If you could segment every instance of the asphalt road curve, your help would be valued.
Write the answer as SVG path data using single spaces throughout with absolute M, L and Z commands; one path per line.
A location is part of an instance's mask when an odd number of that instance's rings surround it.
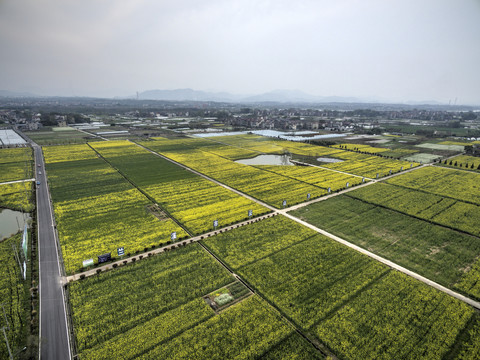
M 69 341 L 64 298 L 64 293 L 58 255 L 52 211 L 46 178 L 42 152 L 39 146 L 33 145 L 35 156 L 35 164 L 37 195 L 37 216 L 39 260 L 40 330 L 40 360 L 66 360 L 71 359 L 70 346 Z

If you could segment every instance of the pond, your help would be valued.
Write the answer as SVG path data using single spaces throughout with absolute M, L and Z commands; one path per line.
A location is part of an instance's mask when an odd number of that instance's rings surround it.
M 237 160 L 236 162 L 241 164 L 250 165 L 276 165 L 291 166 L 295 165 L 290 161 L 290 156 L 284 155 L 260 155 L 253 158 Z
M 30 215 L 18 211 L 14 211 L 9 209 L 0 209 L 0 240 L 7 238 L 19 232 L 19 231 L 23 231 L 25 223 L 30 219 Z M 23 219 L 25 214 L 25 220 Z

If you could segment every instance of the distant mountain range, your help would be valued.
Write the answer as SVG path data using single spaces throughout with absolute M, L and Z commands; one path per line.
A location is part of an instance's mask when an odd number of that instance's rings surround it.
M 270 102 L 289 103 L 315 103 L 348 102 L 372 102 L 371 100 L 348 97 L 340 97 L 334 96 L 324 97 L 314 96 L 298 90 L 277 90 L 257 95 L 243 96 L 245 95 L 236 95 L 225 92 L 213 92 L 199 91 L 187 88 L 188 89 L 162 90 L 150 90 L 142 92 L 138 94 L 138 99 L 145 100 L 159 100 L 182 101 L 204 101 L 227 102 L 252 103 Z M 135 98 L 133 96 L 129 98 Z
M 299 90 L 276 90 L 256 95 L 237 95 L 225 92 L 212 92 L 195 90 L 188 88 L 184 89 L 164 90 L 150 90 L 138 93 L 138 100 L 188 101 L 243 103 L 248 104 L 275 103 L 296 104 L 294 103 L 325 104 L 341 103 L 362 104 L 392 104 L 394 103 L 386 99 L 374 98 L 340 97 L 342 96 L 317 96 L 309 94 Z M 5 90 L 0 90 L 0 97 L 9 98 L 35 98 L 64 97 L 66 96 L 43 96 L 27 92 L 17 92 Z M 410 101 L 397 103 L 411 106 L 426 105 L 446 106 L 446 104 L 431 100 L 425 101 Z M 137 98 L 137 95 L 113 97 L 114 100 L 132 100 Z M 95 98 L 83 96 L 85 98 Z

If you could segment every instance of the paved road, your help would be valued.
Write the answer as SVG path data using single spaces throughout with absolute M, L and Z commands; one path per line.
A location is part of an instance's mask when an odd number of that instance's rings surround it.
M 41 148 L 37 145 L 33 144 L 35 156 L 35 168 L 37 179 L 40 183 L 37 187 L 37 217 L 39 260 L 40 332 L 40 360 L 66 360 L 71 359 L 70 347 L 69 340 L 64 298 L 64 291 L 62 281 L 62 274 L 59 262 L 57 242 L 52 213 Z M 40 167 L 36 166 L 40 163 Z

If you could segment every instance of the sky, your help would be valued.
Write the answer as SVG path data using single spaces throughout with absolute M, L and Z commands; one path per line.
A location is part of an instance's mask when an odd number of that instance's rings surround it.
M 188 88 L 207 91 L 224 91 L 236 94 L 254 95 L 278 89 L 300 90 L 317 96 L 351 96 L 366 99 L 401 102 L 410 101 L 433 101 L 480 105 L 480 0 L 257 0 L 0 0 L 0 90 L 27 91 L 42 95 L 114 97 L 132 95 L 146 90 Z

